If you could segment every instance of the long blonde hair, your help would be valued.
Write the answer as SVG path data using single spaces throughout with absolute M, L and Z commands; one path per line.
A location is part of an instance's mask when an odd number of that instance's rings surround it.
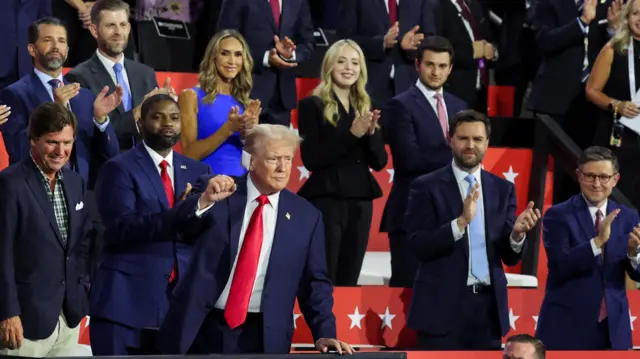
M 620 54 L 626 54 L 627 49 L 630 43 L 631 34 L 630 27 L 628 21 L 629 16 L 633 8 L 633 3 L 638 0 L 631 0 L 624 4 L 621 11 L 619 18 L 619 22 L 618 27 L 611 41 L 611 45 L 614 49 L 614 50 Z
M 205 93 L 205 97 L 202 100 L 203 103 L 213 103 L 217 95 L 217 90 L 218 72 L 215 61 L 219 51 L 220 42 L 229 37 L 237 39 L 241 43 L 243 50 L 243 60 L 242 69 L 232 81 L 231 88 L 231 95 L 246 108 L 249 102 L 249 97 L 253 86 L 252 77 L 253 60 L 250 54 L 249 46 L 244 38 L 238 31 L 226 29 L 215 34 L 208 44 L 203 58 L 200 64 L 200 72 L 198 76 L 199 85 Z
M 371 110 L 371 100 L 365 89 L 368 76 L 363 52 L 357 43 L 349 39 L 345 39 L 335 42 L 327 51 L 322 62 L 321 83 L 313 90 L 313 95 L 318 96 L 323 103 L 325 120 L 335 126 L 338 120 L 338 104 L 334 97 L 333 86 L 332 71 L 344 46 L 350 46 L 358 53 L 360 60 L 360 74 L 355 84 L 351 87 L 349 95 L 349 103 L 353 107 L 361 114 L 365 114 Z

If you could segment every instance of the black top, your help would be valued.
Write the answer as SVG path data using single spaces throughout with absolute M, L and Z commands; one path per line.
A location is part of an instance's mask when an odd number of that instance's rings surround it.
M 629 88 L 629 77 L 627 53 L 621 54 L 615 50 L 611 66 L 609 79 L 605 85 L 603 91 L 606 95 L 614 99 L 622 101 L 630 101 L 631 99 Z M 636 91 L 640 88 L 640 41 L 633 39 L 634 49 L 634 55 Z
M 352 107 L 348 113 L 338 100 L 339 113 L 337 122 L 335 126 L 324 119 L 323 114 L 323 105 L 320 98 L 316 96 L 310 96 L 300 101 L 298 109 L 298 119 L 300 135 L 303 139 L 301 146 L 301 155 L 304 166 L 312 172 L 309 178 L 298 192 L 300 196 L 309 199 L 326 196 L 339 198 L 370 199 L 378 198 L 382 196 L 381 188 L 371 173 L 369 167 L 376 171 L 382 170 L 387 165 L 387 154 L 382 137 L 381 130 L 377 130 L 373 135 L 366 134 L 359 139 L 349 131 L 355 118 L 355 111 Z

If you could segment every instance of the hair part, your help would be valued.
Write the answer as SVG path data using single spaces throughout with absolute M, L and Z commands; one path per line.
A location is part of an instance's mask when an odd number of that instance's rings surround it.
M 454 118 L 450 119 L 449 134 L 451 138 L 455 133 L 456 129 L 460 124 L 465 123 L 481 122 L 484 124 L 486 132 L 487 140 L 491 137 L 491 124 L 490 120 L 486 115 L 474 110 L 463 110 L 454 115 Z
M 205 96 L 202 100 L 203 103 L 213 103 L 217 95 L 217 89 L 218 73 L 216 61 L 219 51 L 220 43 L 225 39 L 230 38 L 234 38 L 241 43 L 243 50 L 243 60 L 242 69 L 232 81 L 231 91 L 231 95 L 246 108 L 250 100 L 249 96 L 253 86 L 252 76 L 253 62 L 248 44 L 243 36 L 236 30 L 229 29 L 217 32 L 209 42 L 202 60 L 200 64 L 200 71 L 198 77 L 198 82 L 201 89 L 205 92 Z
M 140 121 L 143 122 L 146 118 L 150 111 L 154 108 L 156 104 L 167 101 L 172 103 L 179 107 L 178 102 L 171 96 L 166 94 L 160 93 L 149 97 L 142 103 L 140 111 Z
M 130 8 L 129 4 L 121 0 L 99 0 L 94 3 L 91 9 L 90 18 L 91 16 L 91 23 L 97 26 L 101 20 L 101 15 L 102 11 L 125 11 L 128 19 L 130 16 Z
M 528 334 L 518 334 L 510 336 L 505 343 L 516 343 L 531 344 L 535 349 L 535 359 L 545 359 L 546 351 L 544 344 L 541 340 Z
M 366 90 L 366 86 L 368 79 L 368 74 L 364 54 L 361 48 L 355 41 L 348 39 L 344 39 L 336 42 L 330 46 L 324 56 L 321 68 L 321 82 L 313 91 L 313 95 L 319 97 L 322 102 L 324 111 L 323 116 L 326 121 L 336 126 L 339 117 L 338 112 L 338 103 L 334 97 L 332 72 L 343 48 L 348 46 L 354 49 L 358 53 L 360 60 L 360 74 L 354 85 L 352 85 L 349 94 L 349 103 L 353 107 L 361 114 L 368 113 L 371 109 L 371 100 Z
M 450 65 L 453 64 L 454 56 L 454 51 L 452 46 L 449 40 L 443 37 L 434 35 L 425 37 L 418 48 L 416 61 L 421 62 L 423 59 L 425 51 L 430 51 L 436 53 L 448 53 L 450 58 Z
M 40 33 L 39 25 L 50 25 L 63 27 L 66 33 L 67 30 L 65 25 L 60 19 L 53 17 L 44 17 L 46 18 L 41 18 L 34 21 L 29 25 L 28 30 L 28 44 L 35 44 L 39 38 Z
M 75 137 L 77 129 L 77 121 L 75 115 L 65 106 L 52 102 L 48 102 L 38 106 L 31 114 L 29 121 L 28 133 L 31 140 L 35 140 L 47 134 L 60 132 L 67 126 L 71 126 Z
M 302 139 L 301 138 L 296 131 L 288 127 L 282 125 L 266 124 L 258 124 L 253 129 L 249 130 L 245 138 L 245 145 L 244 147 L 245 151 L 253 156 L 262 149 L 267 141 L 282 141 L 293 147 L 295 152 Z
M 619 169 L 619 162 L 617 157 L 614 152 L 610 149 L 606 147 L 600 146 L 591 146 L 584 150 L 580 156 L 577 162 L 577 168 L 582 169 L 584 165 L 590 162 L 609 161 L 613 167 L 614 173 L 618 173 Z

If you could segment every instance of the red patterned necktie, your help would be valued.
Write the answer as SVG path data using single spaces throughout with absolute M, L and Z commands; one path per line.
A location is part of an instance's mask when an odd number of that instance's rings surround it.
M 260 195 L 257 199 L 258 205 L 251 216 L 237 261 L 224 314 L 227 324 L 232 328 L 236 328 L 244 323 L 246 319 L 250 300 L 257 272 L 259 259 L 263 240 L 263 209 L 265 204 L 270 203 L 266 195 Z
M 270 4 L 273 16 L 274 16 L 275 24 L 276 24 L 276 28 L 279 29 L 280 21 L 280 15 L 281 13 L 279 0 L 270 0 Z
M 391 26 L 393 26 L 397 21 L 397 0 L 388 0 L 388 6 L 389 18 Z
M 603 292 L 603 297 L 601 303 L 598 319 L 598 322 L 602 322 L 607 316 L 607 313 L 606 300 Z M 599 233 L 601 229 L 601 223 L 603 215 L 599 208 L 598 210 L 597 208 L 596 214 L 596 218 L 595 222 L 596 232 Z M 601 248 L 601 255 L 602 261 L 604 260 L 605 250 L 605 246 L 604 244 Z
M 170 208 L 172 208 L 174 204 L 174 191 L 172 183 L 167 170 L 168 164 L 167 160 L 163 160 L 158 166 L 162 169 L 160 174 L 163 185 L 168 202 Z M 177 264 L 174 260 L 174 265 L 171 274 L 169 278 L 169 283 L 173 283 L 177 278 Z

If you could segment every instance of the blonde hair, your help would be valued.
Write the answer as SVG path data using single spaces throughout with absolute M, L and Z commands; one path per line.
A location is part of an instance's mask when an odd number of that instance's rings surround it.
M 634 3 L 639 0 L 631 0 L 623 5 L 619 18 L 619 22 L 618 27 L 611 41 L 611 45 L 614 49 L 614 50 L 620 54 L 626 54 L 628 47 L 630 43 L 631 34 L 630 27 L 628 22 L 628 18 L 632 10 Z
M 242 56 L 243 60 L 242 69 L 232 81 L 231 91 L 231 95 L 246 108 L 249 102 L 249 97 L 253 86 L 252 77 L 253 62 L 247 42 L 241 34 L 235 30 L 224 30 L 215 34 L 208 44 L 203 58 L 200 64 L 200 72 L 198 76 L 199 85 L 205 93 L 205 97 L 202 100 L 203 103 L 213 103 L 217 95 L 217 90 L 218 72 L 215 61 L 218 54 L 221 41 L 227 38 L 234 38 L 241 43 L 243 50 Z
M 258 124 L 246 133 L 244 149 L 249 154 L 253 155 L 264 146 L 265 141 L 283 141 L 290 145 L 296 150 L 301 141 L 300 137 L 296 131 L 288 127 L 282 125 L 266 124 Z
M 355 50 L 358 54 L 360 59 L 360 74 L 355 84 L 351 86 L 349 97 L 349 103 L 353 107 L 361 114 L 365 114 L 371 110 L 371 100 L 365 89 L 368 76 L 363 51 L 357 43 L 349 39 L 345 39 L 335 42 L 327 51 L 322 62 L 321 83 L 314 89 L 313 94 L 321 99 L 324 109 L 324 119 L 335 126 L 338 120 L 338 104 L 334 97 L 333 86 L 332 71 L 344 46 L 349 46 Z

